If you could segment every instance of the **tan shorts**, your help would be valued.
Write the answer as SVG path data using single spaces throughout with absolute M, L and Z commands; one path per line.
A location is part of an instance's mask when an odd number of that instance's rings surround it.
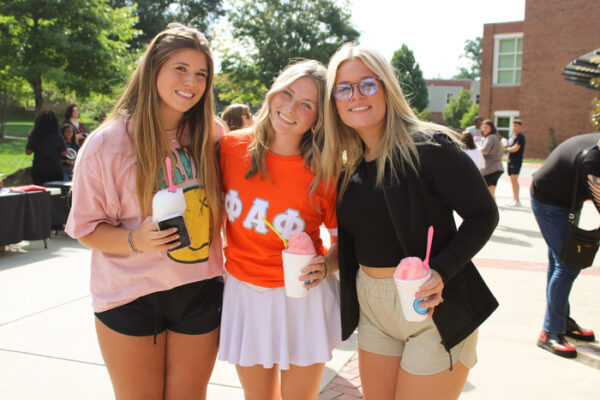
M 370 277 L 359 268 L 357 275 L 357 289 L 360 308 L 360 316 L 358 330 L 358 343 L 360 348 L 369 352 L 390 356 L 401 357 L 401 365 L 403 369 L 412 374 L 419 375 L 433 375 L 450 368 L 450 356 L 441 343 L 441 337 L 431 318 L 421 322 L 410 322 L 405 320 L 400 304 L 393 278 L 385 279 L 378 279 Z M 477 361 L 476 350 L 478 332 L 476 330 L 464 340 L 451 349 L 453 363 L 460 361 L 469 369 L 473 367 Z

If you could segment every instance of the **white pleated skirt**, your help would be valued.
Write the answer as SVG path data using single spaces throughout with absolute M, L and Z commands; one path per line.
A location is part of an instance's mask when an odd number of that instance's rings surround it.
M 271 368 L 277 363 L 282 371 L 289 369 L 290 365 L 303 366 L 328 362 L 331 358 L 333 349 L 341 344 L 341 331 L 339 289 L 339 281 L 335 275 L 330 276 L 316 287 L 309 290 L 307 298 L 294 298 L 286 297 L 283 287 L 259 291 L 248 286 L 231 275 L 226 274 L 220 332 L 219 360 L 245 366 L 261 365 L 265 368 Z

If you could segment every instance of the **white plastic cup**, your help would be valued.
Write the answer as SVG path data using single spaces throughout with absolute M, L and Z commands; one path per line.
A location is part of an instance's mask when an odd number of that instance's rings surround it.
M 429 272 L 425 277 L 415 280 L 400 280 L 394 277 L 394 279 L 399 296 L 402 309 L 406 320 L 416 322 L 423 321 L 426 319 L 429 308 L 420 307 L 420 302 L 425 298 L 415 298 L 415 293 L 419 290 L 420 286 L 430 278 L 431 272 Z
M 291 254 L 284 250 L 282 253 L 282 257 L 284 273 L 285 296 L 297 298 L 303 298 L 307 296 L 308 290 L 304 286 L 304 281 L 299 280 L 299 278 L 302 274 L 301 270 L 317 255 L 315 254 L 307 255 L 295 254 Z

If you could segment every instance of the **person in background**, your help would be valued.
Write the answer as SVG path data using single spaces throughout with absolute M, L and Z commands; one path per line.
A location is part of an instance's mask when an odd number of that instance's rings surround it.
M 476 360 L 477 328 L 499 305 L 471 261 L 488 240 L 498 222 L 497 207 L 474 163 L 461 149 L 454 133 L 444 127 L 419 121 L 404 97 L 392 67 L 379 53 L 356 44 L 345 44 L 333 55 L 329 63 L 325 112 L 325 141 L 321 172 L 325 181 L 338 179 L 338 224 L 342 338 L 347 339 L 358 325 L 359 367 L 364 396 L 368 399 L 397 399 L 444 400 L 457 399 Z M 435 228 L 430 262 L 431 276 L 415 293 L 422 307 L 428 309 L 428 318 L 420 322 L 411 322 L 404 317 L 393 276 L 396 266 L 405 257 L 425 258 L 428 230 L 431 225 Z M 462 217 L 462 223 L 457 231 L 453 211 Z
M 307 60 L 289 65 L 279 74 L 268 93 L 253 127 L 224 136 L 220 145 L 222 179 L 225 198 L 227 246 L 225 250 L 227 275 L 225 281 L 219 359 L 235 364 L 246 400 L 316 400 L 319 396 L 319 389 L 325 364 L 332 356 L 331 351 L 341 343 L 338 282 L 333 272 L 337 270 L 336 217 L 335 210 L 336 198 L 334 185 L 324 185 L 315 179 L 323 140 L 323 106 L 325 90 L 326 69 L 319 61 Z M 293 233 L 303 231 L 310 237 L 317 253 L 300 278 L 308 292 L 305 298 L 288 297 L 285 292 L 282 259 L 283 242 L 268 227 L 261 217 L 271 222 L 284 238 L 289 239 Z M 327 251 L 319 235 L 322 223 L 328 228 L 333 243 Z
M 29 135 L 25 151 L 27 155 L 34 153 L 31 175 L 32 180 L 35 185 L 43 185 L 47 182 L 63 180 L 63 171 L 61 162 L 61 158 L 66 156 L 66 148 L 65 141 L 59 133 L 58 125 L 58 121 L 53 111 L 49 110 L 44 110 L 35 119 L 34 126 Z
M 465 147 L 464 150 L 474 162 L 478 169 L 483 169 L 485 165 L 485 161 L 481 150 L 474 142 L 472 134 L 466 130 L 462 133 L 461 140 Z
M 64 157 L 61 157 L 61 161 L 63 170 L 63 181 L 71 181 L 72 177 L 73 169 L 79 148 L 80 147 L 76 135 L 74 135 L 74 129 L 72 125 L 68 124 L 63 124 L 60 129 L 66 144 L 66 152 Z
M 73 126 L 75 135 L 81 146 L 89 133 L 88 132 L 84 124 L 78 120 L 79 116 L 78 106 L 74 104 L 70 104 L 67 108 L 65 112 L 65 120 L 60 125 L 69 124 Z
M 487 184 L 489 190 L 493 198 L 495 195 L 495 190 L 498 181 L 503 172 L 502 159 L 504 152 L 504 146 L 503 146 L 495 126 L 491 120 L 484 120 L 482 126 L 481 131 L 484 139 L 481 145 L 481 150 L 484 157 L 485 163 L 482 173 Z
M 521 206 L 519 195 L 519 191 L 520 189 L 518 179 L 523 161 L 523 156 L 525 148 L 525 135 L 521 132 L 522 126 L 522 122 L 518 119 L 514 119 L 512 127 L 513 129 L 512 134 L 507 143 L 506 149 L 508 152 L 508 157 L 507 168 L 512 187 L 513 195 L 513 201 L 508 204 L 510 206 Z
M 225 121 L 228 126 L 230 131 L 251 127 L 254 121 L 249 107 L 244 104 L 231 104 L 225 108 L 220 117 Z
M 563 264 L 558 258 L 567 233 L 573 198 L 574 183 L 576 178 L 576 157 L 583 150 L 591 148 L 579 163 L 578 188 L 575 198 L 575 209 L 581 211 L 584 201 L 591 199 L 596 209 L 600 214 L 600 133 L 573 136 L 555 148 L 538 171 L 534 174 L 530 191 L 531 207 L 543 237 L 548 247 L 548 260 L 545 315 L 542 330 L 537 341 L 537 346 L 562 357 L 572 358 L 577 356 L 576 347 L 567 342 L 565 336 L 588 342 L 595 341 L 594 332 L 589 329 L 581 328 L 570 315 L 569 297 L 574 281 L 578 277 L 580 270 Z
M 74 173 L 72 208 L 64 231 L 91 249 L 91 288 L 96 330 L 100 347 L 117 399 L 205 399 L 208 383 L 217 356 L 223 285 L 223 263 L 221 239 L 221 194 L 216 142 L 224 134 L 214 118 L 212 89 L 214 66 L 208 41 L 198 30 L 178 24 L 170 24 L 152 39 L 139 62 L 123 94 L 109 116 L 86 141 L 79 154 Z M 173 186 L 177 188 L 175 194 L 183 192 L 185 208 L 184 215 L 192 245 L 175 250 L 181 243 L 177 228 L 160 228 L 153 220 L 153 194 Z M 164 204 L 155 204 L 164 210 L 171 208 Z M 180 205 L 182 200 L 168 196 Z
M 467 131 L 472 135 L 473 139 L 476 143 L 481 141 L 482 139 L 481 126 L 484 119 L 480 116 L 477 116 L 474 121 L 474 125 L 472 126 L 467 127 L 466 130 Z

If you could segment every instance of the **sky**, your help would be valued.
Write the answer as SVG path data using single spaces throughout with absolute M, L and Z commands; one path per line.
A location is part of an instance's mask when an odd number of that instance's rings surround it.
M 426 79 L 437 78 L 450 78 L 458 72 L 458 65 L 467 66 L 466 60 L 461 60 L 460 56 L 464 53 L 465 40 L 483 35 L 483 24 L 488 23 L 506 22 L 524 20 L 525 0 L 456 0 L 452 1 L 436 0 L 351 0 L 352 23 L 361 34 L 360 40 L 361 44 L 379 51 L 390 61 L 395 51 L 405 44 L 413 51 L 416 61 L 420 66 Z
M 352 14 L 351 21 L 361 35 L 359 40 L 361 44 L 379 51 L 390 62 L 394 52 L 404 44 L 413 51 L 416 61 L 420 66 L 426 79 L 437 78 L 450 78 L 458 72 L 458 66 L 467 66 L 467 61 L 460 58 L 464 51 L 465 40 L 483 36 L 483 24 L 488 23 L 506 22 L 524 20 L 525 0 L 348 0 L 350 10 Z M 213 43 L 215 65 L 220 66 L 219 46 L 230 47 L 233 40 L 223 20 L 215 29 Z M 230 8 L 235 0 L 225 0 L 224 4 Z M 335 0 L 342 5 L 346 0 Z

